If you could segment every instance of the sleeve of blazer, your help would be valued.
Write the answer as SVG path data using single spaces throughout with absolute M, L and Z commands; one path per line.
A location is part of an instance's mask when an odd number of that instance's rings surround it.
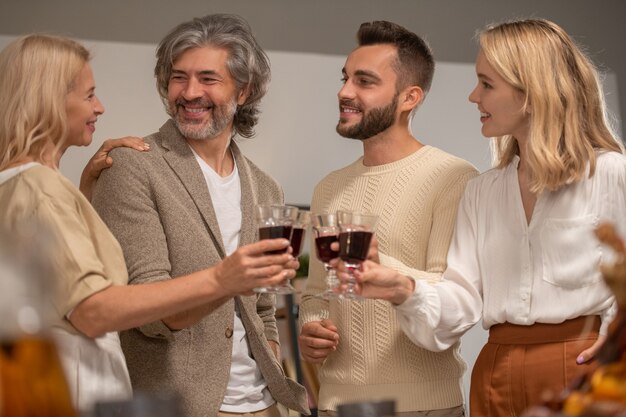
M 268 341 L 273 341 L 279 344 L 279 335 L 278 333 L 275 315 L 275 295 L 271 294 L 263 294 L 258 297 L 257 304 L 257 312 L 264 324 L 264 333 Z
M 115 162 L 111 167 L 103 171 L 94 190 L 93 205 L 119 242 L 124 251 L 124 255 L 129 274 L 129 284 L 138 284 L 170 279 L 171 267 L 169 260 L 166 238 L 155 203 L 150 177 L 145 170 L 148 158 L 140 153 L 128 148 L 118 148 L 110 152 Z M 138 328 L 148 337 L 171 338 L 173 333 L 164 323 L 158 321 Z

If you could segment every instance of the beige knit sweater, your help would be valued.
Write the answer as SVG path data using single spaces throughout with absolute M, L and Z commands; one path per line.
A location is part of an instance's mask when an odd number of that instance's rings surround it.
M 312 255 L 307 285 L 300 311 L 300 324 L 329 317 L 337 326 L 340 337 L 338 349 L 327 358 L 320 370 L 320 390 L 318 407 L 322 410 L 335 410 L 338 404 L 355 401 L 381 399 L 395 399 L 398 412 L 440 409 L 461 405 L 463 401 L 461 382 L 466 366 L 459 354 L 458 344 L 444 352 L 436 353 L 416 347 L 400 329 L 393 306 L 388 302 L 380 300 L 329 302 L 312 297 L 325 289 L 323 265 Z M 360 159 L 344 168 L 329 174 L 315 188 L 311 209 L 314 213 L 340 210 L 357 210 L 379 214 L 376 231 L 382 263 L 401 270 L 406 266 L 424 272 L 416 279 L 439 279 L 446 265 L 446 257 L 459 202 L 467 181 L 478 173 L 469 163 L 431 146 L 425 146 L 413 154 L 401 160 L 381 166 L 365 167 Z

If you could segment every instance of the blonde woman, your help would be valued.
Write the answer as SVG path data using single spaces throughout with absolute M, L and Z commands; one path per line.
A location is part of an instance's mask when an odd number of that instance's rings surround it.
M 623 147 L 607 123 L 598 75 L 592 63 L 560 27 L 546 20 L 535 19 L 510 22 L 488 27 L 479 34 L 480 50 L 476 63 L 478 83 L 468 99 L 479 108 L 483 136 L 495 138 L 496 166 L 468 183 L 458 214 L 456 227 L 443 279 L 420 280 L 407 268 L 402 275 L 368 261 L 358 278 L 363 296 L 386 299 L 394 303 L 402 326 L 415 343 L 437 352 L 449 348 L 481 318 L 490 335 L 472 371 L 470 406 L 472 416 L 517 416 L 527 407 L 541 402 L 546 391 L 557 393 L 572 383 L 578 373 L 594 365 L 592 360 L 605 337 L 616 307 L 609 289 L 604 285 L 598 269 L 604 254 L 591 231 L 601 222 L 610 221 L 626 232 L 626 160 Z
M 84 196 L 58 171 L 60 159 L 69 146 L 86 146 L 91 143 L 97 119 L 105 110 L 96 95 L 89 52 L 79 44 L 69 39 L 46 35 L 30 35 L 15 40 L 0 53 L 0 189 L 0 229 L 18 231 L 33 224 L 40 224 L 54 232 L 58 246 L 54 260 L 60 292 L 55 305 L 58 316 L 54 318 L 53 330 L 77 408 L 90 411 L 94 402 L 129 397 L 131 393 L 130 381 L 116 331 L 151 323 L 189 309 L 205 305 L 217 307 L 234 295 L 252 293 L 252 288 L 273 285 L 294 276 L 297 263 L 290 254 L 264 256 L 265 252 L 288 247 L 286 239 L 266 240 L 242 247 L 213 267 L 177 279 L 127 287 L 128 276 L 121 248 Z M 91 164 L 109 165 L 110 161 L 96 155 Z

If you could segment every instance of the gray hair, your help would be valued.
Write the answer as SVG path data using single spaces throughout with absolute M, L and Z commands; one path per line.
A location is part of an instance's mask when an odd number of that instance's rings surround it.
M 245 88 L 249 93 L 245 103 L 238 107 L 234 118 L 234 131 L 241 136 L 248 138 L 254 136 L 254 127 L 258 120 L 259 107 L 260 101 L 266 93 L 270 78 L 270 66 L 268 57 L 257 42 L 252 33 L 249 25 L 241 16 L 226 14 L 212 14 L 185 22 L 177 26 L 161 41 L 156 51 L 157 62 L 155 68 L 155 73 L 159 95 L 167 107 L 168 86 L 173 64 L 178 57 L 189 49 L 210 46 L 226 49 L 229 53 L 227 64 L 230 73 L 240 91 Z

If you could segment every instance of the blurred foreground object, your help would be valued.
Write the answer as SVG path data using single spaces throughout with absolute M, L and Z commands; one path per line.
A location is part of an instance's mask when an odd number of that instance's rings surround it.
M 131 400 L 127 400 L 96 403 L 93 417 L 176 417 L 181 416 L 181 402 L 179 396 L 171 393 L 154 394 L 138 393 Z
M 65 377 L 55 345 L 47 331 L 46 317 L 50 317 L 51 300 L 55 293 L 53 270 L 49 261 L 53 255 L 54 244 L 53 237 L 35 224 L 22 224 L 10 230 L 0 230 L 0 417 L 74 417 L 78 415 L 74 409 Z
M 591 374 L 580 380 L 578 384 L 565 393 L 562 400 L 555 404 L 556 411 L 543 407 L 536 407 L 526 412 L 523 417 L 552 417 L 556 416 L 579 417 L 626 417 L 626 246 L 622 238 L 618 236 L 613 225 L 603 224 L 596 229 L 596 236 L 603 243 L 611 248 L 616 254 L 615 262 L 611 265 L 602 265 L 601 270 L 605 281 L 615 296 L 618 307 L 618 311 L 614 320 L 609 327 L 607 339 L 597 356 L 600 367 Z
M 384 401 L 370 401 L 340 404 L 337 408 L 337 413 L 339 417 L 391 417 L 395 416 L 395 401 L 391 400 Z

